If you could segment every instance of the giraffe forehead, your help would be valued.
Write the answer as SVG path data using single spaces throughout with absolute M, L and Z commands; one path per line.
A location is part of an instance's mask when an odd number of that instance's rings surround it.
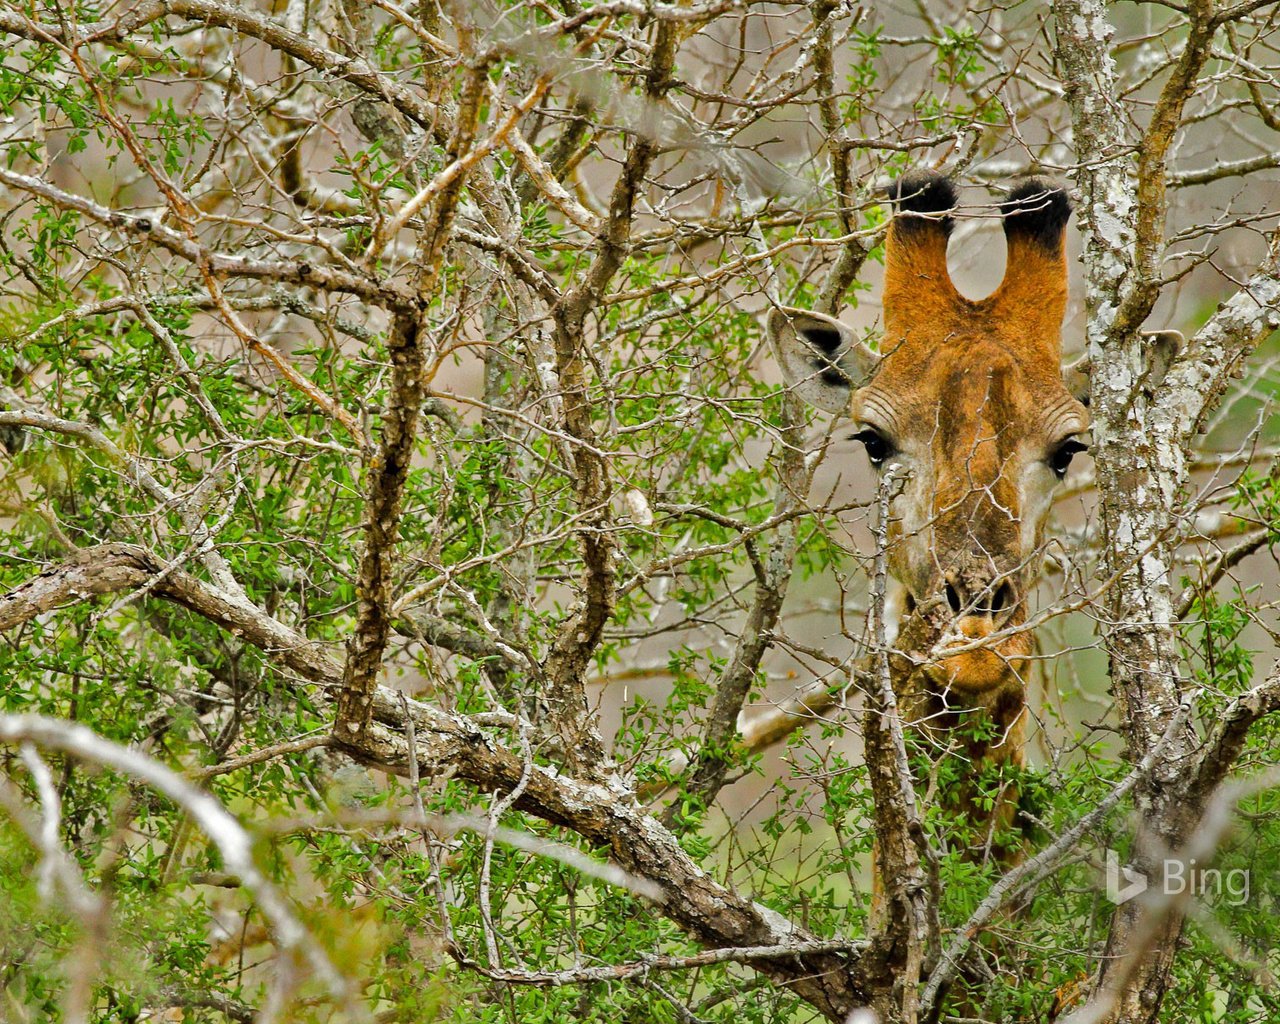
M 871 385 L 864 390 L 863 408 L 892 409 L 894 422 L 906 432 L 931 436 L 940 442 L 971 443 L 977 433 L 993 433 L 1013 444 L 1029 432 L 1036 430 L 1045 413 L 1070 398 L 1055 368 L 1042 365 L 987 339 L 956 339 L 957 343 L 921 348 L 903 346 L 889 353 Z
M 938 406 L 938 448 L 944 452 L 958 443 L 971 448 L 975 443 L 993 441 L 1002 452 L 1010 446 L 1013 432 L 1026 417 L 1027 407 L 1024 382 L 1010 359 L 994 359 L 983 365 L 959 361 L 946 369 Z

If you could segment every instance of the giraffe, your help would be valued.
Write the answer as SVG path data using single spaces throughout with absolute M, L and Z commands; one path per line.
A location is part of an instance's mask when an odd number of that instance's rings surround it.
M 1026 719 L 1026 675 L 1033 642 L 1027 630 L 1025 598 L 1040 571 L 1043 531 L 1055 490 L 1075 454 L 1085 449 L 1088 410 L 1063 380 L 1060 333 L 1068 296 L 1064 233 L 1072 207 L 1063 188 L 1034 176 L 1017 182 L 1000 208 L 1008 255 L 1005 277 L 995 292 L 980 301 L 963 297 L 950 280 L 946 251 L 958 195 L 953 183 L 933 171 L 915 171 L 900 177 L 889 190 L 895 213 L 886 238 L 881 351 L 872 351 L 847 325 L 820 313 L 778 306 L 767 315 L 766 332 L 789 385 L 805 400 L 825 411 L 849 415 L 872 466 L 900 481 L 889 506 L 888 569 L 906 591 L 893 674 L 900 705 L 916 736 L 958 752 L 971 767 L 1023 768 Z M 1014 820 L 1018 795 L 1011 787 L 983 811 L 975 786 L 962 777 L 943 798 L 987 838 Z M 1014 861 L 1020 851 L 1006 848 L 999 860 Z

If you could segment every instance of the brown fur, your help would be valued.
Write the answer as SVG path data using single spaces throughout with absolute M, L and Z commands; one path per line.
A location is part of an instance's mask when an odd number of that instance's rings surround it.
M 1001 209 L 1008 254 L 1007 271 L 999 289 L 979 301 L 960 296 L 947 271 L 947 246 L 956 200 L 955 188 L 935 173 L 907 174 L 889 190 L 896 209 L 885 243 L 884 335 L 877 354 L 850 327 L 823 313 L 776 305 L 766 316 L 766 334 L 793 392 L 821 409 L 851 416 L 874 464 L 889 475 L 888 569 L 909 593 L 890 665 L 893 684 L 913 748 L 933 757 L 939 789 L 926 799 L 949 810 L 967 826 L 950 832 L 953 847 L 963 834 L 965 856 L 1008 864 L 1021 858 L 1022 845 L 1014 830 L 1027 724 L 1026 678 L 1033 647 L 1023 600 L 1040 570 L 1042 531 L 1056 484 L 1088 423 L 1086 410 L 1063 383 L 1059 361 L 1068 287 L 1063 235 L 1071 207 L 1063 190 L 1034 178 L 1015 185 Z M 885 868 L 873 843 L 872 934 L 886 938 Z M 868 758 L 884 757 L 883 731 L 868 732 Z M 952 1009 L 972 1005 L 964 990 L 951 998 Z
M 1016 184 L 1001 209 L 1008 254 L 1006 276 L 992 295 L 975 301 L 958 294 L 947 269 L 947 247 L 957 194 L 949 182 L 932 172 L 906 174 L 889 190 L 896 209 L 885 243 L 884 334 L 877 355 L 851 329 L 825 314 L 781 306 L 769 311 L 766 332 L 793 391 L 824 410 L 850 414 L 871 455 L 895 480 L 888 527 L 889 569 L 909 594 L 893 658 L 894 683 L 906 720 L 914 724 L 913 741 L 952 753 L 968 771 L 936 798 L 965 818 L 978 838 L 968 853 L 1007 862 L 1018 858 L 1019 846 L 991 841 L 1013 823 L 1019 794 L 1010 786 L 988 807 L 975 782 L 984 769 L 1021 768 L 1027 719 L 1026 680 L 1032 647 L 1023 600 L 1040 569 L 1042 530 L 1063 460 L 1088 423 L 1086 410 L 1063 383 L 1059 362 L 1068 284 L 1063 236 L 1071 208 L 1062 189 L 1034 178 Z M 971 735 L 985 723 L 987 738 Z
M 998 290 L 976 302 L 959 295 L 947 272 L 948 186 L 926 174 L 906 176 L 894 190 L 901 206 L 886 240 L 883 358 L 867 385 L 852 395 L 853 417 L 875 426 L 915 456 L 914 473 L 931 472 L 925 508 L 914 508 L 890 524 L 890 569 L 909 589 L 911 612 L 903 624 L 898 647 L 922 657 L 948 628 L 965 643 L 1026 622 L 1023 598 L 1039 570 L 1040 523 L 1026 529 L 1022 477 L 1034 474 L 1068 426 L 1082 431 L 1087 421 L 1083 407 L 1065 390 L 1060 371 L 1060 332 L 1068 296 L 1063 230 L 1068 212 L 1065 196 L 1040 181 L 1020 185 L 1006 211 L 1008 270 Z M 985 764 L 1023 764 L 1026 676 L 1033 641 L 1024 631 L 989 646 L 915 665 L 899 661 L 900 699 L 927 739 L 968 759 L 976 772 Z M 1011 825 L 1018 794 L 1009 792 L 992 813 L 980 809 L 970 786 L 943 798 L 977 825 L 1000 828 Z M 951 736 L 958 722 L 985 714 L 995 726 L 996 738 L 985 742 Z M 996 584 L 1008 584 L 999 610 L 991 610 Z M 953 614 L 954 595 L 978 606 Z M 929 216 L 910 215 L 912 196 Z

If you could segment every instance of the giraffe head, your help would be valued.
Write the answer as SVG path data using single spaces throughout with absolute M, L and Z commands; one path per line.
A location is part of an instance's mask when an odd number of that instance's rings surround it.
M 1063 382 L 1060 336 L 1067 298 L 1067 273 L 1063 237 L 1071 206 L 1063 189 L 1038 179 L 1019 181 L 1001 208 L 1008 258 L 1004 280 L 994 294 L 975 302 L 960 295 L 949 277 L 946 251 L 957 194 L 952 183 L 932 172 L 914 172 L 899 179 L 889 192 L 896 211 L 886 240 L 883 309 L 884 333 L 878 354 L 868 349 L 848 327 L 822 314 L 779 308 L 768 314 L 768 334 L 789 382 L 808 401 L 826 410 L 850 415 L 873 466 L 901 481 L 891 504 L 889 568 L 908 592 L 907 608 L 962 645 L 1025 621 L 1024 598 L 1039 571 L 1043 527 L 1057 487 L 1088 425 L 1087 411 Z M 1031 638 L 1017 631 L 992 645 L 942 657 L 925 669 L 933 683 L 958 695 L 977 697 L 1014 686 L 1019 694 Z

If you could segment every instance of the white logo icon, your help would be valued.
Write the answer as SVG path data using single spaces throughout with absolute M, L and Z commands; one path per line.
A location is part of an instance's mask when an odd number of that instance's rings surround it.
M 1105 858 L 1105 889 L 1107 899 L 1118 906 L 1143 893 L 1149 885 L 1146 876 L 1121 863 L 1118 854 L 1113 850 L 1107 848 Z

